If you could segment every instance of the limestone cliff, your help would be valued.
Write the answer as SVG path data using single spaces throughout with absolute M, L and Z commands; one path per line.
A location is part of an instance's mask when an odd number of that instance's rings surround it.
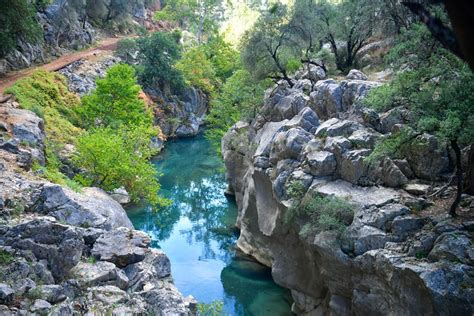
M 474 206 L 474 199 L 468 196 L 464 197 L 461 219 L 452 220 L 439 205 L 447 204 L 449 194 L 433 202 L 429 195 L 438 189 L 452 170 L 449 154 L 444 145 L 431 135 L 419 135 L 416 144 L 400 159 L 384 158 L 369 164 L 365 158 L 371 153 L 376 142 L 394 132 L 410 120 L 410 112 L 404 108 L 396 108 L 386 113 L 377 113 L 363 106 L 360 101 L 369 90 L 381 83 L 367 81 L 365 75 L 353 70 L 345 81 L 325 80 L 324 70 L 315 67 L 297 73 L 293 89 L 283 82 L 266 92 L 264 108 L 251 123 L 239 122 L 228 131 L 222 142 L 222 151 L 227 169 L 230 190 L 234 192 L 239 210 L 237 225 L 241 231 L 237 247 L 272 269 L 272 275 L 277 283 L 291 290 L 294 299 L 293 312 L 304 315 L 472 315 L 474 300 L 474 259 L 472 210 Z M 335 231 L 304 231 L 308 218 L 301 215 L 291 222 L 285 220 L 295 202 L 288 189 L 296 182 L 303 186 L 306 196 L 316 193 L 322 196 L 335 196 L 346 199 L 356 208 L 352 222 L 342 234 Z
M 44 181 L 30 169 L 33 161 L 44 161 L 44 145 L 45 137 L 43 121 L 32 112 L 20 109 L 18 103 L 10 100 L 0 105 L 0 315 L 47 315 L 105 314 L 130 315 L 142 314 L 165 315 L 190 315 L 195 313 L 195 301 L 190 297 L 184 298 L 173 283 L 169 258 L 161 251 L 150 248 L 150 238 L 145 234 L 135 230 L 121 205 L 99 188 L 84 188 L 79 192 Z

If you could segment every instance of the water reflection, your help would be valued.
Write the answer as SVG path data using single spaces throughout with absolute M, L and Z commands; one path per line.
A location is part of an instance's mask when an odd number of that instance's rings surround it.
M 192 295 L 201 302 L 210 302 L 214 300 L 223 300 L 226 313 L 233 315 L 288 315 L 291 303 L 287 291 L 279 287 L 272 281 L 269 269 L 235 254 L 235 243 L 238 237 L 238 233 L 234 226 L 237 214 L 236 205 L 223 194 L 226 186 L 222 162 L 218 159 L 206 140 L 201 135 L 196 138 L 169 142 L 166 148 L 155 163 L 161 175 L 162 194 L 175 202 L 167 209 L 156 212 L 149 207 L 144 205 L 133 207 L 128 212 L 135 227 L 152 235 L 152 245 L 163 249 L 170 258 L 172 265 L 172 272 L 177 286 L 184 295 Z

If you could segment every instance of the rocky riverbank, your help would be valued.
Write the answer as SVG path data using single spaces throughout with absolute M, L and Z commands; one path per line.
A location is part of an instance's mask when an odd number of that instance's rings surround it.
M 33 161 L 44 161 L 44 146 L 45 136 L 42 120 L 32 112 L 20 109 L 18 103 L 10 100 L 0 105 L 0 314 L 16 315 L 35 314 L 67 315 L 93 313 L 176 315 L 192 315 L 196 305 L 192 297 L 184 298 L 173 284 L 169 260 L 163 252 L 150 248 L 150 238 L 145 234 L 135 230 L 121 205 L 100 189 L 94 188 L 84 188 L 78 192 L 42 180 L 31 169 Z
M 453 170 L 449 153 L 444 145 L 431 135 L 419 135 L 416 143 L 399 159 L 383 158 L 371 163 L 365 159 L 372 151 L 377 140 L 388 136 L 410 120 L 409 110 L 400 107 L 385 113 L 378 113 L 363 106 L 360 101 L 379 82 L 369 82 L 364 74 L 355 70 L 343 81 L 326 80 L 323 69 L 313 66 L 296 74 L 293 88 L 282 82 L 267 92 L 261 114 L 250 123 L 240 122 L 230 129 L 221 142 L 230 188 L 235 194 L 239 210 L 237 225 L 241 231 L 237 247 L 272 269 L 273 277 L 277 283 L 291 290 L 294 299 L 293 312 L 302 315 L 363 315 L 472 315 L 474 299 L 473 197 L 464 196 L 459 218 L 453 219 L 446 215 L 452 192 L 451 188 L 435 199 L 432 194 L 440 189 Z M 309 218 L 302 213 L 292 222 L 286 220 L 296 202 L 290 191 L 295 182 L 304 189 L 303 196 L 337 196 L 354 206 L 353 222 L 342 232 L 308 229 Z

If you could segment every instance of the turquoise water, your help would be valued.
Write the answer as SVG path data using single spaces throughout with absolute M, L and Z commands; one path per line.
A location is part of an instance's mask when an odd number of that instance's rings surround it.
M 223 165 L 206 139 L 201 135 L 191 139 L 174 140 L 167 143 L 165 149 L 154 162 L 161 175 L 162 195 L 173 200 L 173 206 L 156 213 L 148 206 L 136 206 L 128 209 L 128 213 L 136 229 L 149 233 L 152 237 L 152 246 L 162 249 L 170 257 L 173 277 L 178 288 L 185 296 L 192 295 L 200 302 L 207 303 L 217 300 L 223 301 L 226 315 L 260 315 L 277 316 L 290 315 L 291 299 L 289 292 L 274 283 L 269 269 L 244 256 L 237 254 L 235 248 L 238 232 L 234 227 L 237 214 L 236 203 L 223 194 L 226 187 Z

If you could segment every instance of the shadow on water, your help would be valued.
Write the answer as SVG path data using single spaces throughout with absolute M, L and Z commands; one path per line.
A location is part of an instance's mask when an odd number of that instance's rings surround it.
M 237 207 L 234 201 L 223 194 L 226 187 L 222 163 L 204 137 L 201 135 L 191 139 L 177 140 L 168 142 L 165 149 L 154 162 L 161 175 L 160 180 L 162 188 L 161 194 L 173 200 L 172 206 L 157 212 L 145 205 L 130 207 L 128 213 L 136 229 L 149 233 L 152 238 L 152 246 L 163 249 L 171 260 L 173 277 L 178 288 L 184 295 L 193 295 L 198 301 L 208 303 L 218 299 L 223 301 L 226 314 L 235 315 L 266 315 L 271 316 L 290 315 L 291 299 L 289 292 L 274 283 L 269 269 L 237 253 L 235 249 L 238 233 L 234 226 L 237 214 Z

